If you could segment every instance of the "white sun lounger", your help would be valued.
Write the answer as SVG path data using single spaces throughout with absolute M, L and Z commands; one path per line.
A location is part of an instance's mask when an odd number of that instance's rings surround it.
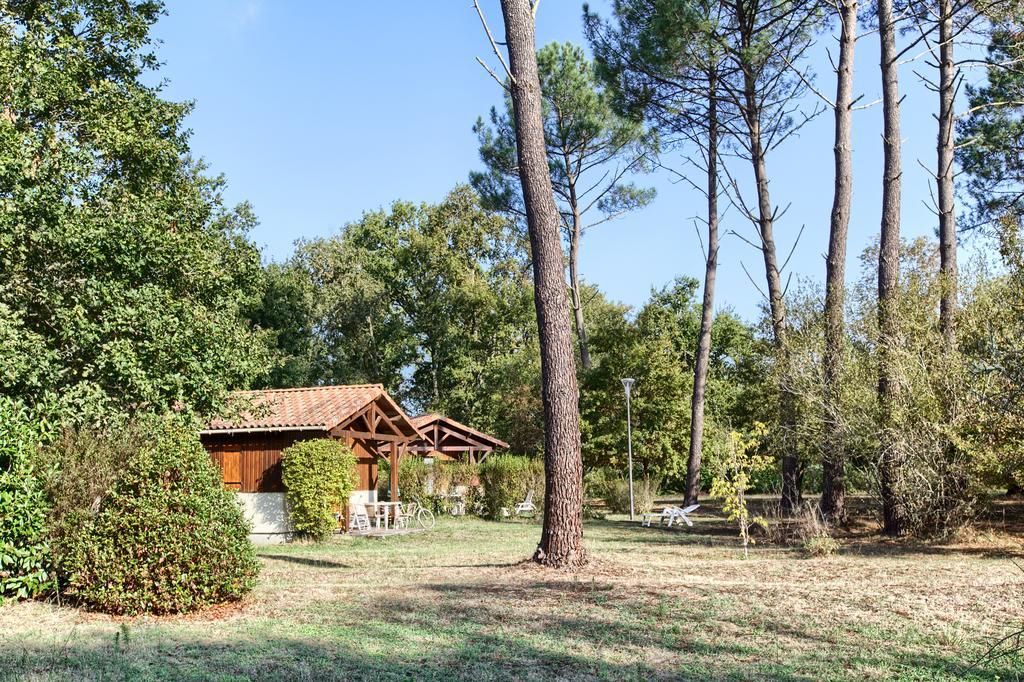
M 675 506 L 667 507 L 660 512 L 647 513 L 642 515 L 642 526 L 649 527 L 653 519 L 658 519 L 659 525 L 667 521 L 667 526 L 671 527 L 674 522 L 680 519 L 692 528 L 693 525 L 688 516 L 699 508 L 699 503 L 682 508 Z

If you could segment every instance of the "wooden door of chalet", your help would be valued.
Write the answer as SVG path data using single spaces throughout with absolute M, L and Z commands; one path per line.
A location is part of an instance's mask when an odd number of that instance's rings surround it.
M 240 490 L 242 486 L 240 451 L 236 450 L 226 450 L 221 453 L 222 471 L 222 479 L 224 487 L 233 490 Z

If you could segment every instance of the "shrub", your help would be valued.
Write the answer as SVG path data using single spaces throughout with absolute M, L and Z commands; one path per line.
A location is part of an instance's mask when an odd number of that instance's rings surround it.
M 405 455 L 399 462 L 399 492 L 402 500 L 419 500 L 422 504 L 430 506 L 430 498 L 434 493 L 432 486 L 432 472 L 433 466 L 425 463 L 422 457 L 411 455 Z
M 38 448 L 44 437 L 44 429 L 30 414 L 23 404 L 5 398 L 0 400 L 0 603 L 6 596 L 18 599 L 35 597 L 49 590 L 53 584 L 50 552 L 46 536 L 46 518 L 48 506 L 34 460 Z
M 782 545 L 798 546 L 808 555 L 814 557 L 825 557 L 836 553 L 840 547 L 840 543 L 832 537 L 832 528 L 822 513 L 818 504 L 810 501 L 805 502 L 798 514 L 787 514 L 783 512 L 781 502 L 777 501 L 765 507 L 763 516 L 765 521 L 764 529 L 764 537 L 767 542 Z
M 45 489 L 50 508 L 47 522 L 55 564 L 61 565 L 66 538 L 72 538 L 97 514 L 104 499 L 116 485 L 124 463 L 135 457 L 149 439 L 148 430 L 141 424 L 129 424 L 100 430 L 69 427 L 52 443 L 40 450 L 37 460 L 41 469 L 46 472 Z
M 606 472 L 603 476 L 595 478 L 591 488 L 597 497 L 603 499 L 609 510 L 616 513 L 629 514 L 629 484 L 628 480 L 615 472 Z M 638 479 L 634 479 L 634 509 L 637 514 L 649 513 L 653 508 L 660 490 L 660 478 L 645 477 Z
M 812 556 L 821 557 L 833 555 L 839 548 L 839 544 L 831 535 L 831 530 L 829 525 L 817 504 L 808 501 L 804 506 L 801 514 L 797 516 L 795 524 L 796 537 L 800 542 L 805 552 Z
M 405 501 L 417 501 L 436 514 L 446 514 L 451 512 L 451 500 L 449 496 L 456 492 L 458 488 L 463 488 L 463 499 L 467 513 L 478 513 L 480 505 L 480 490 L 476 482 L 478 475 L 478 465 L 465 462 L 435 461 L 429 464 L 421 457 L 407 454 L 401 461 L 399 467 L 399 483 L 401 499 Z M 380 469 L 378 484 L 378 495 L 383 499 L 386 495 L 390 500 L 389 481 L 389 463 L 383 462 Z
M 494 519 L 504 518 L 504 510 L 511 512 L 517 504 L 524 500 L 529 491 L 533 490 L 533 501 L 539 510 L 543 508 L 543 498 L 545 490 L 543 461 L 536 458 L 508 455 L 495 455 L 491 454 L 479 467 L 479 476 L 482 488 L 482 509 L 485 516 Z
M 342 442 L 332 439 L 317 439 L 297 442 L 282 452 L 282 478 L 289 506 L 289 517 L 294 528 L 318 541 L 326 540 L 338 527 L 335 515 L 339 510 L 343 510 L 357 482 L 356 460 L 350 448 Z
M 470 514 L 482 514 L 482 490 L 479 484 L 479 464 L 464 462 L 452 462 L 445 464 L 441 467 L 449 477 L 450 483 L 449 492 L 457 492 L 461 490 L 465 513 Z
M 254 586 L 258 568 L 252 544 L 248 540 L 249 527 L 232 492 L 222 489 L 220 478 L 193 425 L 177 417 L 145 419 L 135 427 L 136 440 L 108 490 L 87 508 L 76 508 L 72 500 L 87 501 L 74 479 L 57 477 L 54 489 L 59 491 L 65 521 L 75 517 L 83 521 L 78 529 L 64 524 L 55 529 L 59 572 L 66 596 L 89 608 L 116 614 L 179 613 L 242 597 Z M 89 437 L 108 440 L 93 447 L 97 457 L 123 455 L 123 448 L 115 444 L 124 431 Z M 76 471 L 71 461 L 76 451 L 73 447 L 64 453 L 66 471 Z
M 803 546 L 804 551 L 809 555 L 813 557 L 825 557 L 833 555 L 839 549 L 839 544 L 833 537 L 826 535 L 811 537 L 804 541 Z

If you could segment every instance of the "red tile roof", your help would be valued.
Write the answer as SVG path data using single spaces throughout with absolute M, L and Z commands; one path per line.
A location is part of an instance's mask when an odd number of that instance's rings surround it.
M 240 416 L 228 419 L 219 418 L 212 420 L 206 431 L 245 430 L 266 430 L 312 428 L 330 430 L 345 422 L 372 402 L 382 399 L 386 406 L 390 407 L 388 416 L 398 421 L 405 431 L 412 433 L 418 431 L 409 418 L 379 384 L 367 384 L 245 391 L 234 392 L 233 396 L 247 408 Z

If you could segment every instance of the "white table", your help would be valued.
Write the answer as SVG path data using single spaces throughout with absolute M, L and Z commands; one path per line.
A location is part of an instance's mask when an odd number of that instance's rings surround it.
M 376 520 L 377 527 L 387 529 L 389 526 L 389 519 L 393 517 L 396 518 L 401 509 L 401 502 L 367 502 L 363 504 L 367 507 L 373 507 L 374 511 L 374 516 Z M 377 510 L 382 508 L 383 514 L 378 514 Z M 383 527 L 381 524 L 383 519 Z

